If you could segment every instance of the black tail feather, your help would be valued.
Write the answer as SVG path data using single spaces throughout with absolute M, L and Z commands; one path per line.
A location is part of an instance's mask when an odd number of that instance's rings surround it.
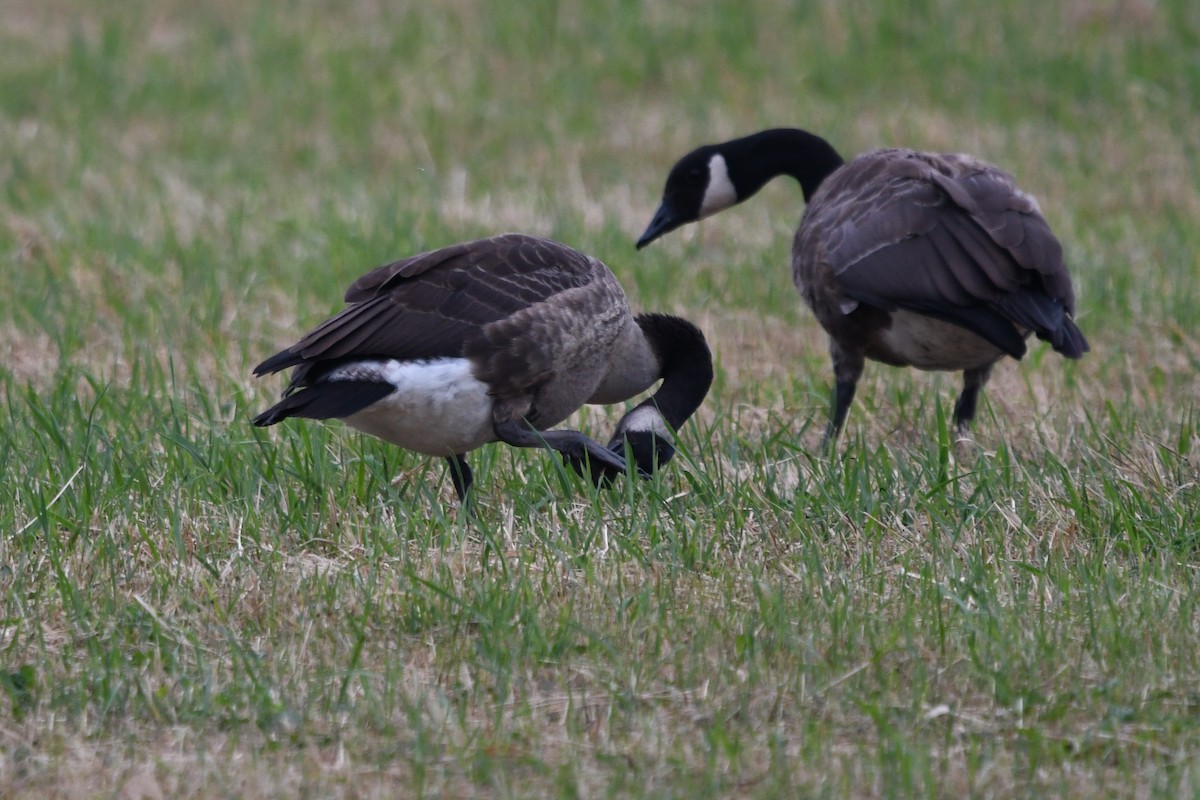
M 1032 331 L 1039 339 L 1049 342 L 1054 350 L 1069 358 L 1077 359 L 1090 349 L 1085 337 L 1075 324 L 1061 301 L 1041 292 L 1024 291 L 1003 296 L 995 303 L 999 310 L 1016 323 Z
M 377 402 L 396 389 L 389 383 L 347 380 L 343 381 L 323 381 L 304 388 L 285 397 L 278 403 L 255 417 L 252 422 L 256 427 L 267 427 L 289 417 L 316 419 L 343 418 L 354 414 Z
M 1054 350 L 1067 358 L 1078 359 L 1091 350 L 1090 346 L 1083 334 L 1071 318 L 1065 317 L 1060 327 L 1048 332 L 1037 332 L 1037 337 L 1050 343 Z
M 304 362 L 304 357 L 290 348 L 273 355 L 256 366 L 253 371 L 254 376 L 260 376 L 275 373 L 287 368 Z

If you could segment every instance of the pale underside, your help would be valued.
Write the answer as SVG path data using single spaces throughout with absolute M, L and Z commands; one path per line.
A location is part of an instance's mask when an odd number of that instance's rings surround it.
M 879 344 L 888 349 L 889 353 L 870 353 L 870 355 L 886 362 L 912 366 L 924 370 L 962 370 L 978 368 L 994 362 L 1004 355 L 1003 351 L 981 337 L 960 326 L 924 315 L 902 310 L 891 313 L 891 325 L 879 332 Z
M 326 379 L 335 382 L 339 380 L 383 380 L 396 387 L 392 393 L 363 410 L 344 418 L 346 425 L 409 450 L 433 456 L 443 456 L 465 453 L 497 438 L 493 430 L 492 401 L 487 392 L 487 386 L 472 375 L 470 362 L 462 357 L 419 362 L 382 361 L 360 362 L 333 370 Z

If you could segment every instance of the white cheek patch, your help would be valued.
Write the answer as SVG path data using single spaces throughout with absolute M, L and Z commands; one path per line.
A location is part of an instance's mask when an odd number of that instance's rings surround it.
M 699 219 L 716 213 L 733 205 L 737 202 L 737 192 L 730 179 L 726 162 L 722 155 L 714 154 L 711 158 L 708 165 L 709 177 L 699 212 Z
M 669 440 L 673 437 L 670 427 L 666 422 L 657 408 L 651 405 L 637 407 L 622 418 L 617 427 L 616 434 L 618 438 L 628 432 L 638 432 L 653 433 Z

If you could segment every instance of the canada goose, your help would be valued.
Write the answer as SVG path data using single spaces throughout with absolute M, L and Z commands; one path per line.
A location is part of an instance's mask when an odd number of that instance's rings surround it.
M 344 294 L 348 307 L 254 369 L 256 376 L 296 367 L 280 402 L 253 419 L 255 426 L 269 426 L 289 417 L 343 419 L 348 425 L 409 450 L 446 458 L 458 497 L 464 501 L 474 479 L 463 454 L 498 439 L 516 447 L 548 447 L 583 475 L 588 462 L 597 483 L 626 471 L 625 442 L 643 476 L 674 457 L 671 435 L 698 409 L 713 379 L 712 359 L 703 335 L 695 325 L 681 318 L 659 314 L 633 315 L 616 276 L 600 261 L 557 242 L 520 234 L 506 234 L 423 253 L 379 268 L 359 278 Z M 608 448 L 573 430 L 548 430 L 586 403 L 611 405 L 643 392 L 661 378 L 658 392 L 624 415 Z
M 1026 352 L 1025 340 L 1031 332 L 1068 358 L 1080 358 L 1090 347 L 1073 320 L 1074 294 L 1060 246 L 1032 197 L 1022 191 L 1010 174 L 970 156 L 887 149 L 867 152 L 846 163 L 826 140 L 799 129 L 771 129 L 721 144 L 700 147 L 679 160 L 668 176 L 659 209 L 637 244 L 638 249 L 681 225 L 707 217 L 749 198 L 774 176 L 790 175 L 799 182 L 807 205 L 791 248 L 793 281 L 829 336 L 836 385 L 825 443 L 836 438 L 844 422 L 867 358 L 891 365 L 964 372 L 964 385 L 953 412 L 959 435 L 965 434 L 994 363 L 1005 355 L 1020 359 Z

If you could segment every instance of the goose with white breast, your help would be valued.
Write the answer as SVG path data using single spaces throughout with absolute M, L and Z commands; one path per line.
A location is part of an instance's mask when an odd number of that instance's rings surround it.
M 643 477 L 674 457 L 673 434 L 700 406 L 713 379 L 712 357 L 702 332 L 688 320 L 663 314 L 633 314 L 618 280 L 602 262 L 556 241 L 520 234 L 504 234 L 419 254 L 376 269 L 357 280 L 344 295 L 349 306 L 255 368 L 256 376 L 295 368 L 281 401 L 252 420 L 256 426 L 270 426 L 287 418 L 342 419 L 347 425 L 409 450 L 446 459 L 459 500 L 465 500 L 474 480 L 464 454 L 490 442 L 554 449 L 582 475 L 589 471 L 598 483 L 626 472 L 626 445 Z M 624 415 L 607 447 L 578 431 L 552 429 L 584 404 L 616 404 L 642 393 L 661 380 L 658 392 Z
M 869 151 L 846 163 L 826 140 L 800 129 L 780 128 L 696 149 L 679 160 L 668 175 L 660 206 L 637 245 L 639 249 L 672 230 L 745 201 L 775 176 L 789 175 L 799 182 L 807 205 L 791 247 L 793 282 L 829 336 L 835 383 L 831 417 L 824 440 L 830 443 L 842 428 L 867 359 L 926 370 L 964 371 L 964 384 L 954 409 L 954 421 L 961 436 L 975 415 L 978 397 L 996 362 L 1007 354 L 1019 360 L 1027 351 L 1025 339 L 1032 333 L 1067 358 L 1077 359 L 1090 349 L 1074 320 L 1075 297 L 1061 247 L 1033 198 L 1020 189 L 1011 175 L 970 155 L 930 153 L 898 148 Z

